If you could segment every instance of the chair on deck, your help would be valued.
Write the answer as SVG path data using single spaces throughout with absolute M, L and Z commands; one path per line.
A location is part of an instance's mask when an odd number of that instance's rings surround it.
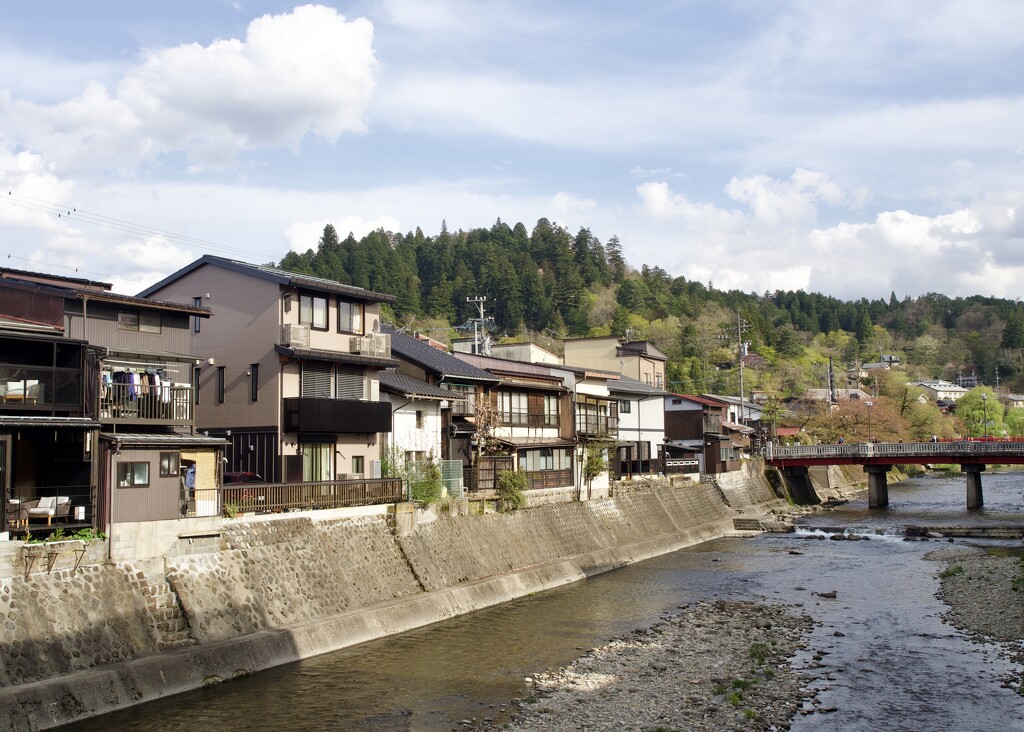
M 50 525 L 54 519 L 62 519 L 67 523 L 71 505 L 70 497 L 64 496 L 41 497 L 35 505 L 28 505 L 28 520 L 46 518 L 47 525 Z

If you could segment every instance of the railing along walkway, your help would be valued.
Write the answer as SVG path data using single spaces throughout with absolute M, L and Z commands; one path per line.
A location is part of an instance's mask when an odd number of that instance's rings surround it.
M 867 462 L 875 460 L 891 460 L 897 463 L 901 457 L 909 462 L 922 462 L 926 457 L 928 462 L 959 462 L 966 459 L 976 462 L 982 462 L 984 458 L 992 458 L 992 463 L 1002 459 L 1024 460 L 1024 440 L 980 440 L 969 440 L 911 443 L 858 443 L 784 447 L 771 444 L 766 445 L 765 456 L 768 461 L 774 463 L 806 460 L 824 462 L 831 460 L 839 462 Z
M 381 478 L 318 482 L 309 482 L 278 484 L 243 483 L 226 485 L 222 488 L 223 507 L 239 512 L 272 512 L 353 507 L 400 502 L 406 500 L 406 491 L 404 481 L 398 478 Z

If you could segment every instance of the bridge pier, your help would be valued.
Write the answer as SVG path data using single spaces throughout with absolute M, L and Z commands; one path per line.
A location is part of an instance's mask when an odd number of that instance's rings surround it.
M 888 506 L 887 472 L 891 469 L 892 466 L 886 465 L 872 465 L 864 465 L 864 470 L 868 475 L 868 500 L 869 508 L 880 508 Z
M 964 464 L 960 467 L 966 478 L 966 500 L 968 509 L 982 508 L 984 502 L 981 473 L 985 470 L 986 466 L 983 464 Z
M 821 502 L 815 491 L 810 479 L 808 467 L 804 466 L 786 466 L 781 469 L 789 496 L 796 505 L 815 505 Z

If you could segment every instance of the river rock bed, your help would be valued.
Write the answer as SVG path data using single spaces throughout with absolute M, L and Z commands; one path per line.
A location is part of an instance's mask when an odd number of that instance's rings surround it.
M 1024 559 L 1018 556 L 995 556 L 977 547 L 963 546 L 931 552 L 925 558 L 945 562 L 945 568 L 940 575 L 942 585 L 937 596 L 949 606 L 944 621 L 970 634 L 979 642 L 999 642 L 1003 654 L 1020 666 L 1024 666 Z M 1024 694 L 1024 674 L 1018 672 L 1017 676 L 1004 679 L 1004 684 Z
M 805 638 L 815 622 L 793 606 L 733 601 L 709 600 L 681 607 L 655 624 L 591 650 L 563 669 L 542 673 L 532 680 L 532 695 L 515 701 L 511 719 L 499 729 L 524 731 L 613 730 L 648 732 L 679 730 L 717 732 L 732 730 L 786 730 L 797 711 L 814 701 L 814 692 L 806 689 L 811 679 L 791 665 L 792 656 L 806 647 Z M 493 730 L 498 726 L 467 722 L 467 726 Z

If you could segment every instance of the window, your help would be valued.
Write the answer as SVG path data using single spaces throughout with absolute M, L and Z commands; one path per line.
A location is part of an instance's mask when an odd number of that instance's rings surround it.
M 416 410 L 415 414 L 416 422 L 416 429 L 423 429 L 425 422 L 424 412 L 421 410 Z
M 158 312 L 144 311 L 123 311 L 117 313 L 117 331 L 122 332 L 138 332 L 152 334 L 159 334 L 161 331 L 161 314 Z
M 194 367 L 192 371 L 192 388 L 194 404 L 198 405 L 200 402 L 200 379 L 201 369 L 198 367 Z
M 178 477 L 180 469 L 180 457 L 178 452 L 162 452 L 159 457 L 160 463 L 159 473 L 161 477 Z
M 564 470 L 572 467 L 570 450 L 566 448 L 541 448 L 543 449 L 523 451 L 519 456 L 519 469 L 528 472 L 533 472 L 549 470 Z
M 644 376 L 644 383 L 648 385 L 651 385 L 651 374 L 649 373 L 645 373 Z
M 655 386 L 658 388 L 662 388 L 663 384 L 663 376 L 660 372 L 655 374 Z
M 303 477 L 303 482 L 311 482 L 328 481 L 332 479 L 331 459 L 334 445 L 329 443 L 305 443 L 301 445 Z
M 299 320 L 300 324 L 309 326 L 318 330 L 327 330 L 328 326 L 328 307 L 326 297 L 320 296 L 306 295 L 300 295 Z
M 139 315 L 139 331 L 143 333 L 158 334 L 161 332 L 162 321 L 160 312 L 142 311 Z
M 354 303 L 343 301 L 339 298 L 338 303 L 338 332 L 343 332 L 359 334 L 363 334 L 363 323 L 364 309 L 362 303 Z
M 426 451 L 405 451 L 405 461 L 406 465 L 418 463 L 426 460 Z
M 558 422 L 558 397 L 553 395 L 544 395 L 544 424 L 547 426 L 557 426 Z
M 519 425 L 524 425 L 528 424 L 528 394 L 520 392 L 503 392 L 499 394 L 501 417 L 502 422 L 506 424 Z
M 117 331 L 122 332 L 137 332 L 139 329 L 139 316 L 138 312 L 118 312 L 117 317 Z
M 220 365 L 217 369 L 217 380 L 216 384 L 217 394 L 217 403 L 223 404 L 225 400 L 225 367 Z
M 358 475 L 362 475 L 364 472 L 364 456 L 352 456 L 352 473 Z
M 627 400 L 619 400 L 619 414 L 626 414 L 631 413 L 631 401 Z M 678 401 L 674 399 L 673 403 L 678 403 Z
M 193 328 L 195 333 L 200 333 L 200 328 L 201 318 L 198 316 L 193 316 Z M 197 308 L 202 307 L 202 297 L 193 297 L 193 306 Z
M 465 401 L 454 401 L 451 403 L 453 415 L 474 415 L 475 409 L 476 387 L 467 385 L 457 384 L 448 384 L 447 388 L 458 395 L 465 397 Z
M 366 385 L 364 368 L 340 364 L 336 367 L 335 386 L 335 392 L 336 398 L 341 399 L 364 400 L 366 392 Z
M 300 384 L 300 397 L 329 399 L 332 397 L 331 384 L 332 369 L 331 364 L 315 362 L 304 362 L 301 367 Z
M 259 364 L 251 364 L 249 368 L 250 386 L 250 399 L 254 402 L 258 401 L 259 385 Z
M 150 466 L 149 462 L 120 462 L 117 466 L 117 477 L 118 487 L 149 487 L 149 481 Z

